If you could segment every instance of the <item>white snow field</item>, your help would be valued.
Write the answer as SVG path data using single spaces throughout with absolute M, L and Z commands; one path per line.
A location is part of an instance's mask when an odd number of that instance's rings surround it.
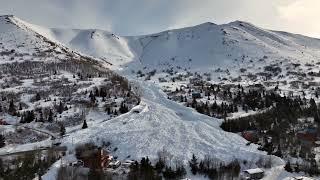
M 65 139 L 63 145 L 70 146 L 72 142 L 75 144 L 93 141 L 98 143 L 103 140 L 111 142 L 112 146 L 119 148 L 114 154 L 123 160 L 128 156 L 134 159 L 139 159 L 148 155 L 152 159 L 157 159 L 157 152 L 164 149 L 170 153 L 175 158 L 186 161 L 191 158 L 193 153 L 201 157 L 208 155 L 225 162 L 229 162 L 235 159 L 246 160 L 249 162 L 257 162 L 260 157 L 266 156 L 264 152 L 258 151 L 255 145 L 246 146 L 247 141 L 236 134 L 225 132 L 219 127 L 221 120 L 202 115 L 191 109 L 183 106 L 167 99 L 165 93 L 162 92 L 159 87 L 151 83 L 142 82 L 138 82 L 141 88 L 143 93 L 141 104 L 144 108 L 140 113 L 130 112 L 111 120 L 96 124 L 84 130 L 78 131 L 72 134 Z M 273 157 L 274 163 L 278 165 L 283 163 L 280 158 Z
M 178 66 L 189 69 L 193 71 L 207 72 L 212 71 L 218 68 L 228 68 L 231 72 L 236 70 L 240 67 L 254 66 L 257 68 L 261 65 L 269 64 L 274 61 L 285 60 L 289 60 L 293 62 L 307 62 L 318 61 L 320 57 L 320 40 L 300 35 L 262 29 L 249 23 L 239 21 L 235 21 L 228 24 L 218 25 L 211 23 L 206 23 L 191 27 L 166 31 L 150 35 L 122 37 L 106 31 L 93 29 L 83 30 L 32 28 L 35 30 L 39 30 L 38 33 L 57 41 L 74 50 L 101 59 L 112 64 L 111 68 L 120 69 L 137 70 L 138 68 L 161 69 Z

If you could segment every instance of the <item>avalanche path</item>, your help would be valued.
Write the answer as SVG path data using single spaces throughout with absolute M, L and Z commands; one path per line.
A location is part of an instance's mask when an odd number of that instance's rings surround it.
M 251 162 L 256 162 L 262 157 L 266 158 L 266 153 L 257 150 L 257 145 L 246 146 L 247 141 L 236 134 L 225 132 L 219 127 L 222 120 L 202 115 L 191 109 L 172 101 L 168 100 L 166 95 L 159 87 L 152 83 L 136 81 L 135 83 L 140 89 L 142 96 L 140 106 L 141 111 L 138 113 L 132 111 L 108 121 L 99 121 L 87 129 L 76 132 L 67 137 L 62 145 L 68 145 L 93 141 L 97 143 L 104 141 L 108 141 L 119 150 L 113 153 L 121 159 L 125 159 L 128 155 L 132 159 L 139 159 L 148 155 L 152 159 L 157 158 L 157 152 L 164 149 L 170 153 L 176 159 L 186 161 L 190 159 L 193 153 L 200 157 L 209 155 L 222 161 L 229 162 L 235 159 L 245 160 Z M 282 164 L 282 159 L 274 157 L 272 159 L 275 164 Z

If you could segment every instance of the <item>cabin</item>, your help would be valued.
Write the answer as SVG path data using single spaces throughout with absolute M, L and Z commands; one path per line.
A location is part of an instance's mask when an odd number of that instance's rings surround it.
M 86 150 L 80 153 L 78 159 L 81 159 L 79 160 L 83 161 L 83 166 L 88 168 L 97 170 L 101 170 L 108 167 L 113 158 L 107 151 L 101 148 L 98 148 L 94 149 Z
M 248 179 L 252 180 L 261 179 L 264 177 L 264 171 L 262 169 L 258 168 L 254 169 L 250 169 L 243 171 L 242 178 L 243 179 L 250 180 Z
M 248 141 L 253 142 L 257 142 L 259 140 L 258 135 L 256 131 L 243 131 L 241 134 L 243 138 L 244 138 Z
M 302 144 L 305 145 L 315 145 L 313 144 L 317 141 L 318 137 L 318 132 L 316 128 L 307 128 L 307 129 L 300 131 L 297 133 L 297 137 Z

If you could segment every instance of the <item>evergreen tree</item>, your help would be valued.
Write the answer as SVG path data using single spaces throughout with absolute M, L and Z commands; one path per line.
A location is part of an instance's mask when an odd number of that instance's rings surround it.
M 148 157 L 145 158 L 143 157 L 140 162 L 140 169 L 141 179 L 149 180 L 150 179 L 154 179 L 155 175 L 154 173 L 153 166 L 152 166 L 150 161 Z
M 289 161 L 288 161 L 284 167 L 284 169 L 288 172 L 292 173 L 293 171 L 291 167 L 291 165 Z
M 127 113 L 129 111 L 127 106 L 122 102 L 120 106 L 119 111 L 121 114 Z
M 36 93 L 35 100 L 37 101 L 41 100 L 41 97 L 39 93 Z
M 25 123 L 25 114 L 22 114 L 20 119 L 20 123 Z
M 51 109 L 50 108 L 48 118 L 48 122 L 53 122 L 53 113 Z
M 12 99 L 9 104 L 9 109 L 8 110 L 9 114 L 14 115 L 16 114 L 16 108 Z
M 0 148 L 4 147 L 5 145 L 5 139 L 4 135 L 0 134 Z
M 25 115 L 23 123 L 24 122 L 29 123 L 33 121 L 35 118 L 34 111 L 27 111 Z
M 89 96 L 89 97 L 92 103 L 94 103 L 96 100 L 95 96 L 92 92 L 91 90 Z
M 192 174 L 196 175 L 198 170 L 198 162 L 196 161 L 198 161 L 195 155 L 193 153 L 192 158 L 189 162 L 189 163 L 191 170 Z
M 57 109 L 57 111 L 59 114 L 63 114 L 62 113 L 64 110 L 64 106 L 62 102 L 60 101 L 59 105 Z
M 88 128 L 86 120 L 84 120 L 83 124 L 82 129 L 84 129 Z
M 0 177 L 5 177 L 5 171 L 2 159 L 0 159 Z
M 105 110 L 109 116 L 111 113 L 111 111 L 110 107 L 106 107 L 106 110 Z
M 90 168 L 88 175 L 88 179 L 91 180 L 91 179 L 94 180 L 103 180 L 104 178 L 103 177 L 103 173 L 101 171 L 95 170 Z
M 61 137 L 65 135 L 66 131 L 65 127 L 61 122 L 60 125 L 60 135 Z
M 44 119 L 42 111 L 40 111 L 40 115 L 39 120 L 40 122 L 44 122 Z

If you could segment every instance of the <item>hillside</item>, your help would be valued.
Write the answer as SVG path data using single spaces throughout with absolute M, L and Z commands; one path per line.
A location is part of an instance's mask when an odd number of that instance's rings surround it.
M 46 28 L 31 24 L 13 16 L 0 16 L 0 98 L 0 118 L 8 121 L 10 125 L 0 127 L 6 139 L 6 146 L 0 148 L 0 155 L 7 155 L 37 148 L 50 148 L 53 142 L 50 138 L 61 138 L 61 146 L 69 148 L 67 158 L 74 157 L 76 148 L 80 145 L 91 143 L 102 147 L 107 143 L 109 151 L 121 161 L 132 159 L 137 160 L 147 156 L 154 162 L 160 151 L 167 151 L 173 162 L 181 161 L 186 165 L 194 153 L 200 158 L 211 156 L 217 164 L 238 160 L 242 169 L 260 167 L 269 163 L 278 172 L 282 171 L 283 159 L 258 150 L 262 145 L 250 143 L 242 137 L 240 132 L 235 133 L 224 131 L 220 125 L 227 121 L 222 119 L 244 117 L 267 111 L 273 105 L 255 108 L 256 103 L 246 110 L 243 101 L 232 105 L 232 101 L 242 90 L 240 99 L 245 99 L 247 94 L 257 91 L 258 97 L 264 101 L 261 91 L 267 94 L 271 91 L 276 98 L 283 99 L 290 93 L 290 97 L 297 96 L 305 98 L 303 106 L 307 106 L 306 100 L 317 96 L 320 65 L 320 40 L 299 35 L 262 29 L 248 23 L 238 21 L 221 25 L 206 23 L 196 26 L 162 32 L 150 35 L 131 37 L 122 37 L 106 31 L 94 29 L 89 30 Z M 199 106 L 210 106 L 214 103 L 225 108 L 230 105 L 232 110 L 227 113 L 206 112 L 199 110 Z M 53 166 L 46 180 L 50 179 L 57 169 Z M 198 92 L 199 98 L 192 97 Z
M 104 67 L 97 60 L 72 51 L 66 47 L 51 40 L 34 31 L 30 25 L 13 16 L 0 16 L 0 101 L 0 119 L 10 125 L 0 127 L 1 132 L 5 133 L 6 145 L 2 151 L 3 152 L 18 145 L 33 143 L 49 139 L 51 137 L 58 137 L 61 133 L 65 134 L 66 130 L 78 128 L 86 121 L 90 120 L 90 114 L 104 116 L 105 119 L 109 119 L 127 111 L 139 102 L 139 97 L 131 91 L 129 82 L 124 78 Z
M 47 29 L 48 34 L 53 38 L 73 49 L 98 58 L 102 58 L 116 66 L 132 68 L 131 66 L 138 64 L 141 68 L 146 67 L 150 69 L 156 66 L 161 69 L 165 69 L 178 66 L 184 69 L 199 70 L 209 72 L 219 68 L 234 70 L 240 66 L 245 66 L 246 62 L 255 62 L 250 64 L 262 65 L 269 64 L 276 60 L 281 61 L 288 59 L 294 62 L 306 62 L 317 61 L 320 55 L 318 51 L 320 47 L 320 40 L 300 35 L 293 34 L 262 29 L 249 23 L 239 21 L 235 21 L 228 24 L 218 25 L 211 23 L 206 23 L 191 27 L 166 31 L 150 35 L 131 37 L 121 37 L 109 32 L 101 30 L 76 30 L 54 29 Z M 263 62 L 259 61 L 267 55 L 269 57 L 269 61 Z

